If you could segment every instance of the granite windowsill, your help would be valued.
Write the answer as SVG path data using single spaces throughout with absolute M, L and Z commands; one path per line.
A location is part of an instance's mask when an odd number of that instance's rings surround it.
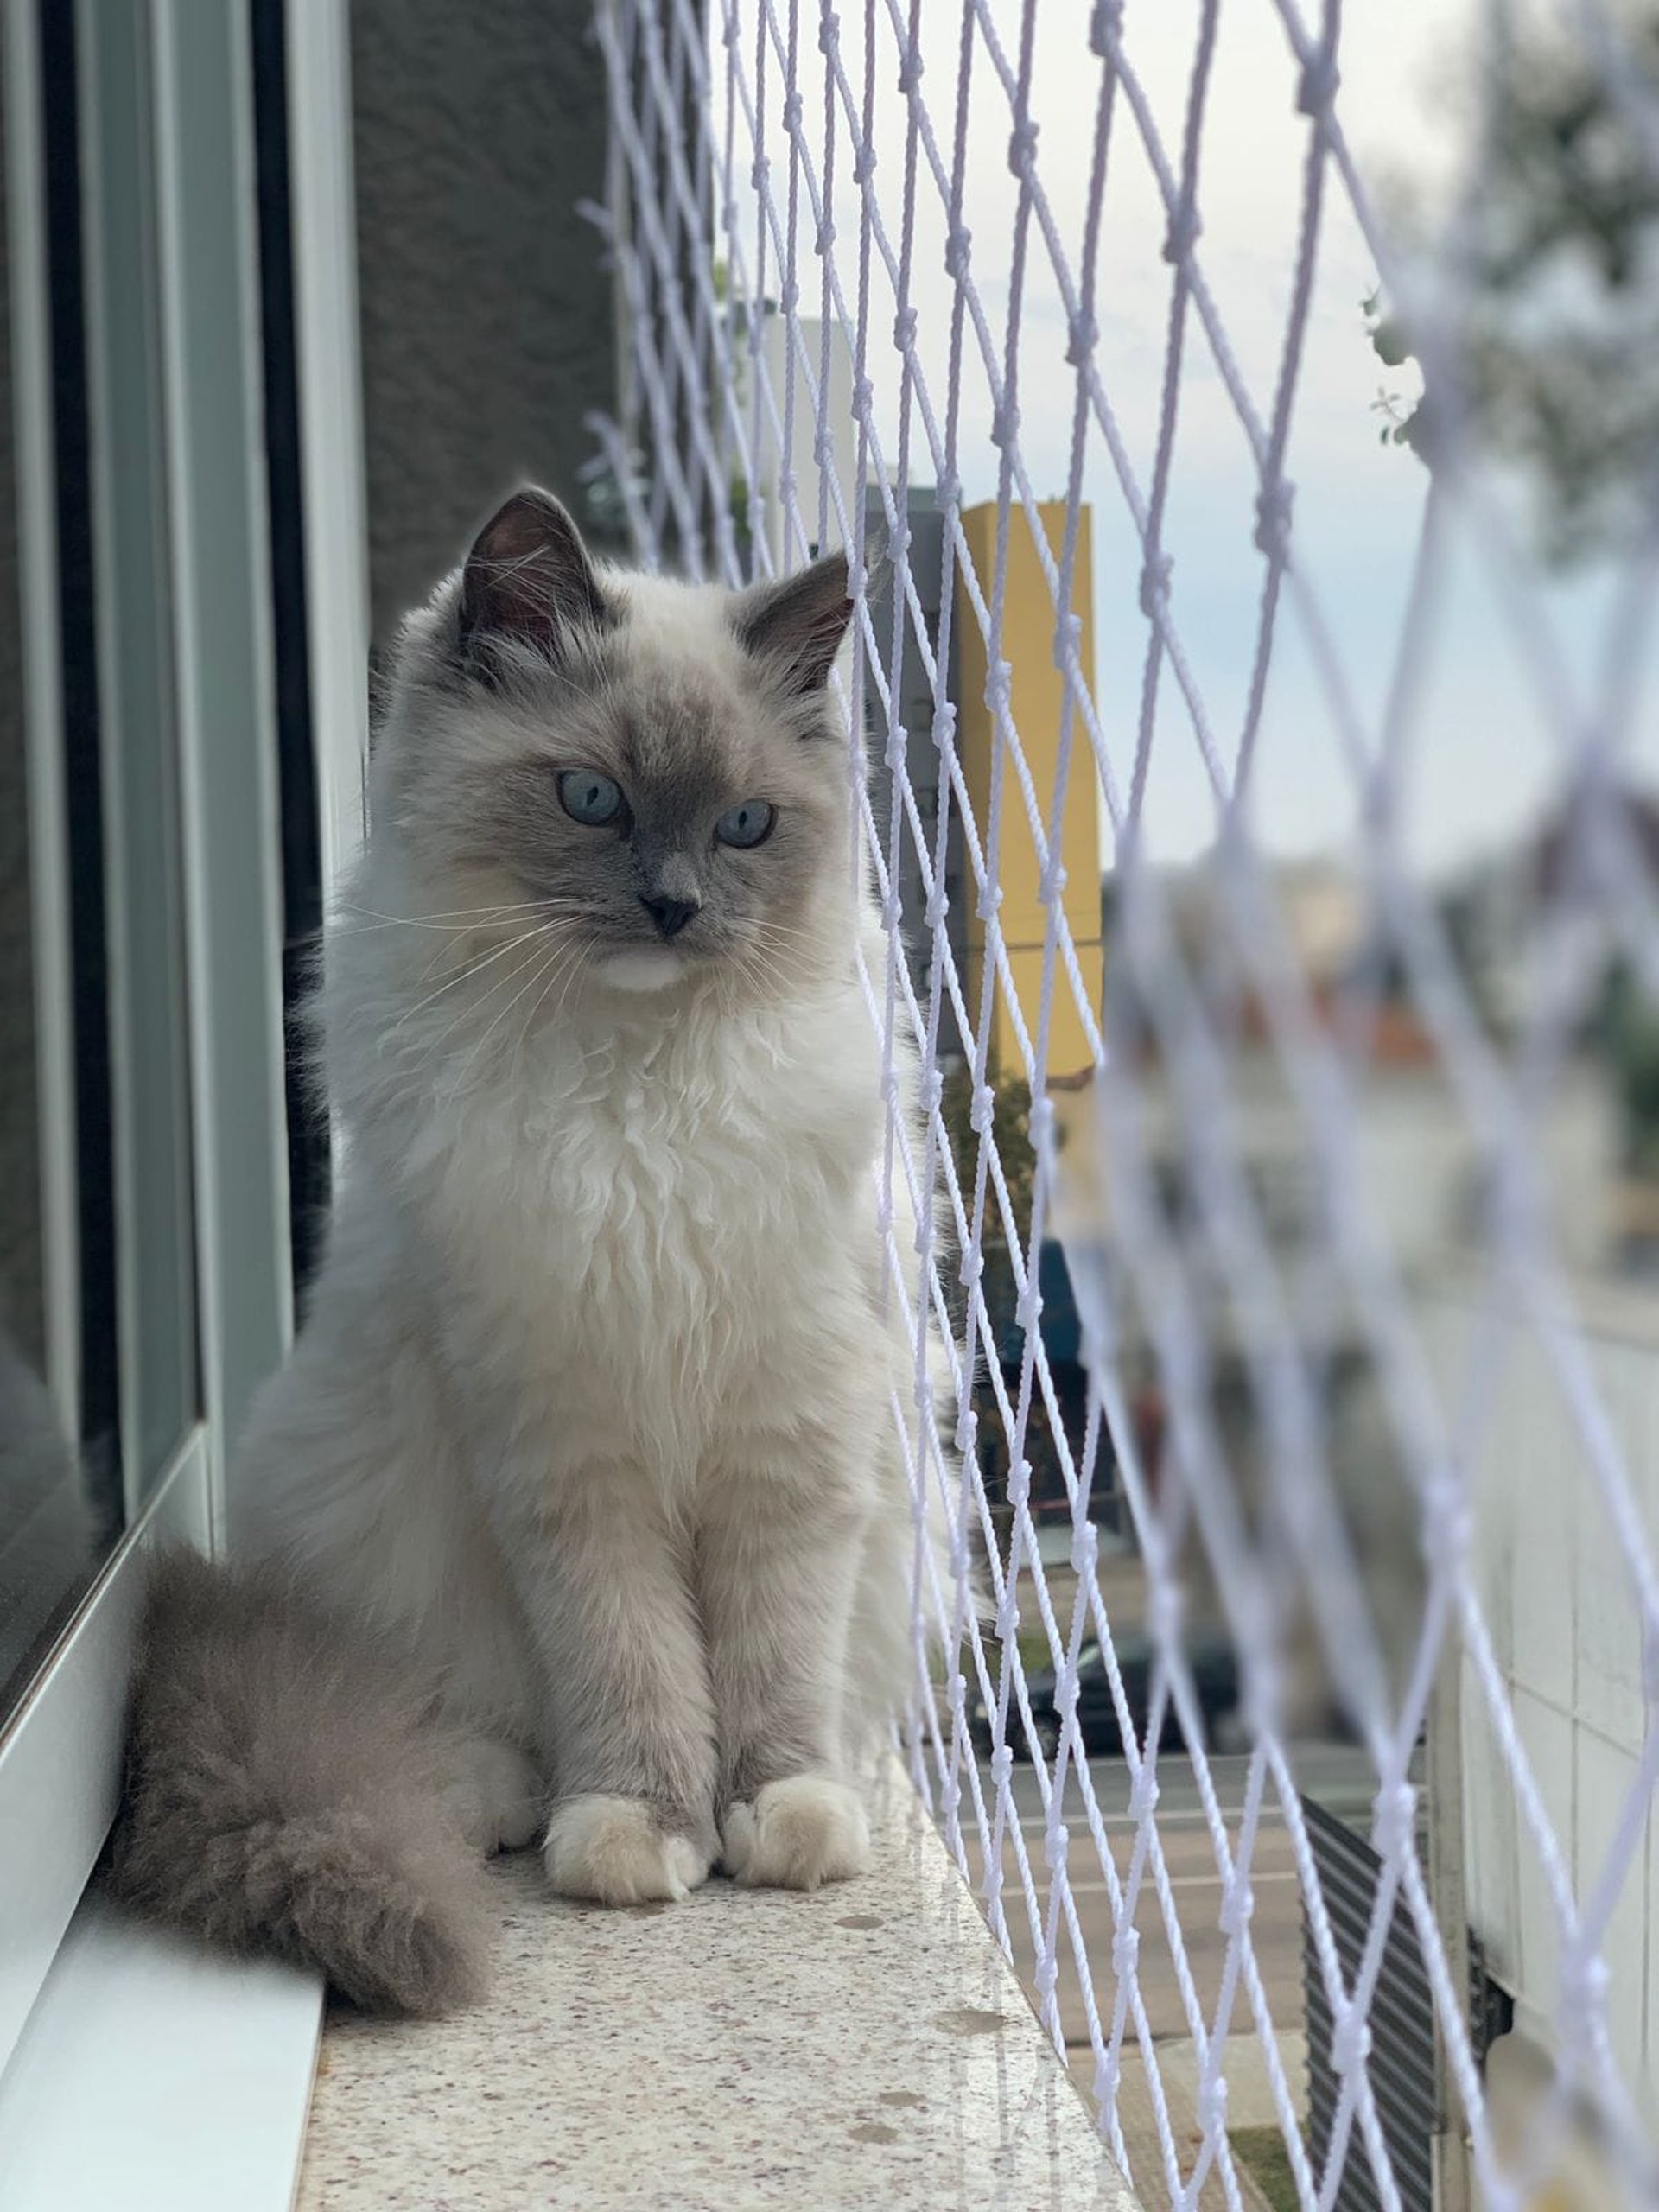
M 1007 2212 L 1133 2212 L 1135 2203 L 907 1782 L 894 1764 L 878 1789 L 876 1862 L 867 1877 L 807 1897 L 710 1884 L 685 1904 L 616 1913 L 550 1899 L 532 1853 L 496 1868 L 502 1928 L 494 1991 L 488 2005 L 442 2024 L 378 2024 L 339 2012 L 322 2039 L 297 2212 L 488 2212 L 536 2206 L 815 2212 L 1007 2208 Z

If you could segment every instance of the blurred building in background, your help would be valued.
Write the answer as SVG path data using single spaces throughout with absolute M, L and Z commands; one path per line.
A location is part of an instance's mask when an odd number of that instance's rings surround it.
M 1083 1004 L 1098 1009 L 1102 991 L 1099 785 L 1087 731 L 1074 702 L 1069 702 L 1055 648 L 1056 608 L 1035 536 L 1023 510 L 987 503 L 965 510 L 961 519 L 975 575 L 958 578 L 958 746 L 975 819 L 982 827 L 1001 894 L 995 912 L 1013 987 L 997 981 L 988 1055 L 994 1077 L 1018 1082 L 1027 1068 L 1020 1030 L 1037 1049 L 1046 986 L 1049 999 L 1044 1065 L 1049 1083 L 1074 1081 L 1090 1071 L 1096 1058 L 1061 952 L 1046 951 L 1051 890 L 1064 912 L 1076 954 Z M 1071 575 L 1071 616 L 1084 682 L 1093 688 L 1094 607 L 1090 509 L 1080 508 Z M 986 921 L 976 902 L 968 919 L 969 1004 L 976 1019 L 982 996 Z M 1039 507 L 1048 558 L 1063 575 L 1065 505 L 1052 501 Z M 1005 683 L 1007 717 L 1018 733 L 1031 787 L 1027 795 L 1011 750 L 1001 739 L 995 701 Z M 1000 640 L 1001 667 L 996 669 L 970 603 L 976 591 L 993 603 L 992 640 Z M 1051 847 L 1050 866 L 1064 874 L 1048 881 L 1031 822 L 1034 808 Z

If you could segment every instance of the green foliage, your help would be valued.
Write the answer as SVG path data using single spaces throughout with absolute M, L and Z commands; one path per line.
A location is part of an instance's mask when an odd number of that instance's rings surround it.
M 1273 2212 L 1298 2212 L 1300 2200 L 1287 2150 L 1277 2126 L 1257 2126 L 1229 2128 L 1228 2138 L 1237 2161 L 1246 2169 Z
M 1030 1134 L 1031 1090 L 1027 1083 L 1014 1080 L 997 1084 L 992 1114 L 992 1132 L 1007 1179 L 1020 1247 L 1029 1246 L 1034 1156 Z M 977 1172 L 979 1139 L 972 1126 L 974 1083 L 971 1066 L 961 1064 L 947 1074 L 940 1107 L 959 1177 L 969 1205 Z M 988 1186 L 982 1249 L 988 1262 L 995 1255 L 1006 1260 L 1007 1243 L 1000 1207 Z
M 1633 1173 L 1647 1178 L 1659 1173 L 1659 1014 L 1624 961 L 1611 968 L 1593 1026 L 1592 1043 L 1605 1054 L 1611 1069 L 1620 1109 L 1625 1164 Z
M 728 500 L 741 567 L 745 575 L 750 572 L 752 562 L 752 532 L 749 482 L 741 468 L 733 467 L 728 482 Z
M 1413 359 L 1410 346 L 1400 321 L 1383 308 L 1380 289 L 1360 303 L 1369 338 L 1381 362 L 1389 368 L 1397 368 Z M 1422 415 L 1419 405 L 1408 405 L 1398 391 L 1379 385 L 1377 397 L 1371 404 L 1371 411 L 1384 417 L 1379 434 L 1381 442 L 1416 448 L 1420 442 Z
M 1028 1252 L 1035 1159 L 1030 1135 L 1031 1092 L 1027 1083 L 1014 1080 L 996 1084 L 990 1126 L 1007 1185 L 1016 1234 L 1022 1249 Z M 982 1287 L 991 1320 L 992 1341 L 981 1345 L 981 1358 L 989 1363 L 998 1358 L 996 1340 L 1015 1308 L 1014 1279 L 1001 1208 L 988 1179 L 981 1249 L 985 1268 Z M 980 1138 L 972 1123 L 974 1083 L 971 1065 L 961 1063 L 949 1070 L 943 1088 L 940 1110 L 966 1205 L 971 1210 L 979 1167 Z M 1010 1460 L 1009 1445 L 993 1392 L 982 1382 L 975 1391 L 979 1462 L 1004 1544 L 1007 1531 L 1007 1486 Z
M 1556 36 L 1533 31 L 1512 46 L 1496 87 L 1491 132 L 1481 149 L 1482 177 L 1455 271 L 1459 419 L 1490 457 L 1516 465 L 1532 482 L 1539 546 L 1547 559 L 1560 564 L 1624 547 L 1644 512 L 1659 448 L 1659 306 L 1651 278 L 1659 246 L 1659 186 L 1636 123 L 1659 90 L 1659 5 L 1646 0 L 1625 28 L 1625 66 L 1634 69 L 1625 104 L 1613 99 L 1594 63 Z M 1435 366 L 1424 363 L 1425 396 L 1413 405 L 1385 388 L 1372 406 L 1385 417 L 1380 435 L 1434 465 Z M 1382 366 L 1395 370 L 1417 354 L 1411 331 L 1376 293 L 1362 304 L 1368 337 Z

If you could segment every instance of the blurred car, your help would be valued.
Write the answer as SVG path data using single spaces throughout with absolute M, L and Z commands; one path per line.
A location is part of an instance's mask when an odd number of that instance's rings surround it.
M 1195 1628 L 1185 1637 L 1185 1651 L 1197 1694 L 1205 1747 L 1233 1738 L 1238 1729 L 1239 1683 L 1236 1662 L 1231 1644 L 1222 1631 Z M 1122 1752 L 1122 1738 L 1104 1656 L 1097 1641 L 1085 1643 L 1079 1656 L 1076 1707 L 1078 1731 L 1086 1752 L 1109 1754 Z M 1128 1713 L 1138 1743 L 1144 1744 L 1150 1707 L 1154 1649 L 1149 1635 L 1132 1630 L 1115 1642 Z M 1037 1746 L 1045 1761 L 1052 1764 L 1058 1746 L 1061 1724 L 1056 1700 L 1056 1675 L 1052 1669 L 1028 1669 L 1026 1678 Z M 976 1750 L 984 1756 L 994 1747 L 993 1710 L 977 1697 L 970 1704 L 970 1727 Z M 1008 1707 L 1007 1738 L 1017 1759 L 1031 1758 L 1027 1732 L 1011 1688 Z M 1166 1700 L 1160 1748 L 1181 1746 L 1185 1736 L 1173 1700 Z

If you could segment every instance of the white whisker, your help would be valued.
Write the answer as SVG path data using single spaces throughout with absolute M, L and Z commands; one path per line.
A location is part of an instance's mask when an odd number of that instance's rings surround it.
M 504 957 L 548 931 L 551 924 L 537 924 L 502 944 L 474 958 L 407 1010 L 386 1033 L 387 1043 L 436 1000 L 459 983 L 468 981 Z
M 476 1041 L 461 1065 L 457 1080 L 457 1088 L 461 1086 L 483 1049 L 505 1017 L 533 988 L 543 971 L 538 967 L 530 979 L 499 1012 Z M 557 947 L 549 957 L 549 963 L 557 958 Z M 524 966 L 534 966 L 534 957 L 531 961 L 524 963 Z M 524 973 L 522 967 L 515 973 Z

